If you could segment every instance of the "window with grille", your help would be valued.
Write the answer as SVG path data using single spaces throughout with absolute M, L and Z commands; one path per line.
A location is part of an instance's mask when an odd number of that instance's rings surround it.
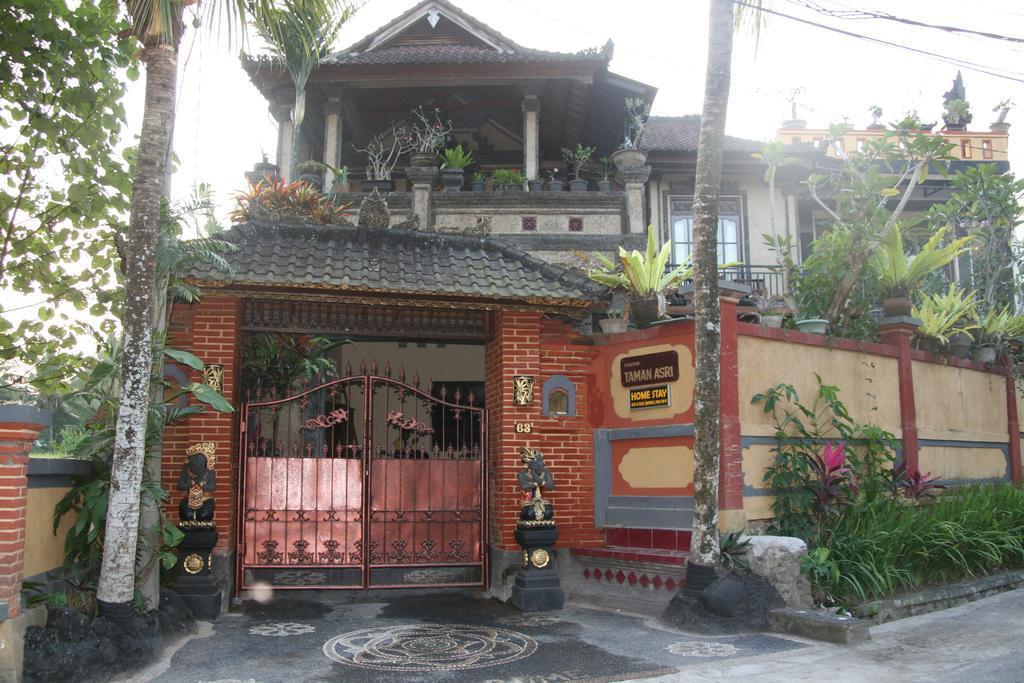
M 742 242 L 741 199 L 737 197 L 724 197 L 719 199 L 718 263 L 723 264 L 742 261 Z M 673 263 L 684 263 L 693 251 L 693 197 L 672 197 L 670 201 L 670 224 L 673 228 L 671 237 L 673 246 L 672 259 Z

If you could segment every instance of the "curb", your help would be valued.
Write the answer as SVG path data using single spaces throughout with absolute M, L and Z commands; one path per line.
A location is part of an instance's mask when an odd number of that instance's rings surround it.
M 895 597 L 862 604 L 853 608 L 855 616 L 879 624 L 899 619 L 928 613 L 968 603 L 995 594 L 1024 587 L 1024 570 L 1004 571 L 992 575 L 976 578 Z

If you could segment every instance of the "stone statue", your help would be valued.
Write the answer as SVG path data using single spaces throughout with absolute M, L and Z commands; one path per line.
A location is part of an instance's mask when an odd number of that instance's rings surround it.
M 521 460 L 525 468 L 517 474 L 517 480 L 524 494 L 520 516 L 521 520 L 537 521 L 553 519 L 553 508 L 551 502 L 542 497 L 544 490 L 554 490 L 554 483 L 551 473 L 547 470 L 542 453 L 538 450 L 523 445 L 520 449 Z
M 180 521 L 184 522 L 213 521 L 215 500 L 212 494 L 216 489 L 214 472 L 210 467 L 207 454 L 200 451 L 189 454 L 187 464 L 183 467 L 177 486 L 178 490 L 188 492 L 179 505 Z

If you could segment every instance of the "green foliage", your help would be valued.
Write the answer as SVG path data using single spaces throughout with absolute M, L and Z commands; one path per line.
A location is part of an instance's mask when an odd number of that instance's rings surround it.
M 750 546 L 750 540 L 745 537 L 745 531 L 734 531 L 720 535 L 719 545 L 720 555 L 720 561 L 723 568 L 736 574 L 747 575 L 752 571 L 746 556 Z
M 661 294 L 676 288 L 685 280 L 691 278 L 692 266 L 688 263 L 679 265 L 670 272 L 665 272 L 672 246 L 666 241 L 659 250 L 653 226 L 649 226 L 646 250 L 642 253 L 635 249 L 629 252 L 620 246 L 618 266 L 599 252 L 591 255 L 596 267 L 589 268 L 587 272 L 589 278 L 608 287 L 623 289 L 634 298 L 646 298 Z
M 508 189 L 514 187 L 521 187 L 525 181 L 521 172 L 515 169 L 496 169 L 492 175 L 492 180 L 495 186 L 500 189 Z
M 96 0 L 11 0 L 0 7 L 0 130 L 7 131 L 0 152 L 0 288 L 26 296 L 0 305 L 0 365 L 32 366 L 47 361 L 54 372 L 34 378 L 40 386 L 60 384 L 82 367 L 83 359 L 71 351 L 78 341 L 92 334 L 103 336 L 71 312 L 88 310 L 93 317 L 103 317 L 117 307 L 114 235 L 122 232 L 131 189 L 126 164 L 115 151 L 124 126 L 123 83 L 118 70 L 130 65 L 132 42 L 121 37 L 127 24 L 118 17 L 116 4 Z
M 290 391 L 308 383 L 317 378 L 322 381 L 332 379 L 336 374 L 335 362 L 327 356 L 330 351 L 344 344 L 351 343 L 348 339 L 333 340 L 324 337 L 275 333 L 261 333 L 247 337 L 242 354 L 242 369 L 246 390 L 257 395 L 286 396 Z
M 919 306 L 913 307 L 912 316 L 922 321 L 917 330 L 918 337 L 930 337 L 938 340 L 943 344 L 947 344 L 951 336 L 959 332 L 968 333 L 977 327 L 974 321 L 976 316 L 975 292 L 966 293 L 952 282 L 945 293 L 924 296 Z
M 275 221 L 288 220 L 307 223 L 324 224 L 337 224 L 349 215 L 347 211 L 351 204 L 336 205 L 332 199 L 310 184 L 300 180 L 288 183 L 279 178 L 265 178 L 250 187 L 250 191 L 236 194 L 236 207 L 231 213 L 231 220 L 237 224 L 254 220 Z
M 464 151 L 462 145 L 460 144 L 452 148 L 445 149 L 441 154 L 442 160 L 442 169 L 450 168 L 453 169 L 464 169 L 474 163 L 473 154 L 469 151 Z
M 561 152 L 564 159 L 568 165 L 572 167 L 574 179 L 579 180 L 583 171 L 586 169 L 596 151 L 595 147 L 586 147 L 579 143 L 573 148 L 562 148 Z
M 817 391 L 811 404 L 803 404 L 794 386 L 787 384 L 779 384 L 752 398 L 752 403 L 761 404 L 765 413 L 771 414 L 775 428 L 776 445 L 772 448 L 773 460 L 765 472 L 764 480 L 775 496 L 773 507 L 775 528 L 782 534 L 810 538 L 832 511 L 823 506 L 820 496 L 820 481 L 815 471 L 814 465 L 827 442 L 837 441 L 845 445 L 845 462 L 851 474 L 850 482 L 843 484 L 843 502 L 853 502 L 852 482 L 857 484 L 856 497 L 865 500 L 874 500 L 884 495 L 891 488 L 885 473 L 893 464 L 896 441 L 894 435 L 873 425 L 860 424 L 853 420 L 839 396 L 839 388 L 821 382 L 817 375 Z
M 615 170 L 614 162 L 611 156 L 604 156 L 599 159 L 599 163 L 601 164 L 601 170 L 600 172 L 602 180 L 606 181 L 614 174 Z
M 926 276 L 950 263 L 954 259 L 967 251 L 972 240 L 970 236 L 954 240 L 945 245 L 941 244 L 947 233 L 947 228 L 941 228 L 934 232 L 928 240 L 915 255 L 907 255 L 904 250 L 901 224 L 897 222 L 879 250 L 872 255 L 871 264 L 878 278 L 884 293 L 888 296 L 909 296 L 924 280 Z
M 626 121 L 624 137 L 621 149 L 637 149 L 649 120 L 651 105 L 641 97 L 625 98 L 625 113 Z

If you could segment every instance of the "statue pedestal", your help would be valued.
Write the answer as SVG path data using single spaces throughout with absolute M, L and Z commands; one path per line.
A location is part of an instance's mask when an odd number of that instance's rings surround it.
M 171 588 L 186 601 L 197 618 L 215 620 L 221 613 L 222 596 L 221 589 L 217 576 L 212 573 L 212 551 L 217 542 L 218 532 L 214 526 L 203 527 L 193 526 L 186 522 L 178 525 L 185 535 L 178 547 L 180 571 L 178 578 Z
M 553 524 L 539 524 L 535 522 L 519 522 L 515 532 L 515 538 L 523 549 L 523 564 L 515 576 L 511 601 L 523 612 L 529 612 L 562 609 L 564 605 L 564 594 L 560 586 L 560 579 L 554 564 L 554 554 L 553 547 L 558 537 L 557 527 Z

